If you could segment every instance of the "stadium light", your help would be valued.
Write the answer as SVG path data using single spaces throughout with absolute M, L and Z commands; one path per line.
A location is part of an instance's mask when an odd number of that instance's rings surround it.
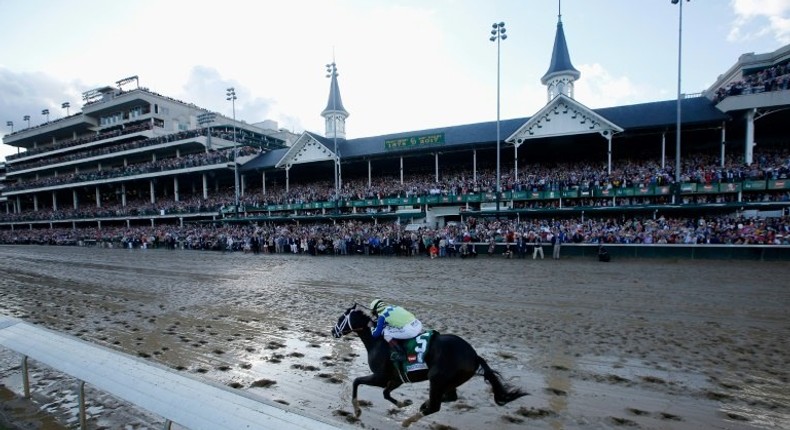
M 500 159 L 500 43 L 507 38 L 505 24 L 503 21 L 492 25 L 490 41 L 494 42 L 495 41 L 497 45 L 497 101 L 496 144 L 496 205 L 497 217 L 499 216 L 501 195 L 501 182 Z
M 30 128 L 30 115 L 24 115 L 23 120 L 27 122 L 27 128 Z
M 235 105 L 235 100 L 237 100 L 234 86 L 227 89 L 226 96 L 226 100 L 231 101 L 232 103 L 233 126 L 234 170 L 234 183 L 235 205 L 235 215 L 238 220 L 239 216 L 239 187 L 238 164 L 238 152 L 236 132 Z
M 6 122 L 6 125 L 11 128 L 11 133 L 15 132 L 14 131 L 14 125 L 13 121 L 10 121 L 10 120 Z
M 676 152 L 675 175 L 675 181 L 678 187 L 680 186 L 681 175 L 680 171 L 681 167 L 681 98 L 681 70 L 682 48 L 682 21 L 683 1 L 679 0 L 671 0 L 671 4 L 679 4 L 678 25 L 678 62 L 677 85 L 677 106 L 676 129 Z
M 69 116 L 70 114 L 69 110 L 70 108 L 70 103 L 68 102 L 63 102 L 61 106 L 62 108 L 66 109 L 66 116 Z
M 46 122 L 48 123 L 49 121 L 49 113 L 50 115 L 49 109 L 43 109 L 41 112 L 41 114 L 46 116 L 47 120 Z
M 206 143 L 207 149 L 211 149 L 212 144 L 211 139 L 211 124 L 215 121 L 216 117 L 216 113 L 207 111 L 202 113 L 197 116 L 198 123 L 203 127 L 207 127 L 207 141 Z
M 335 198 L 336 202 L 339 202 L 340 191 L 339 176 L 339 165 L 340 161 L 337 148 L 337 116 L 336 112 L 332 112 L 333 124 L 334 148 L 334 172 L 335 194 Z M 334 61 L 331 63 L 326 65 L 327 78 L 334 79 L 338 76 L 336 64 Z M 336 111 L 336 104 L 337 90 L 336 92 L 333 86 L 330 90 L 332 97 L 333 111 Z M 333 85 L 334 81 L 331 81 L 331 85 Z

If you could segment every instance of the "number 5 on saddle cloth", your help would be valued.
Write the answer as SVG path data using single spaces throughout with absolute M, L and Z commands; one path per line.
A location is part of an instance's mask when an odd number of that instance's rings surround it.
M 417 375 L 416 371 L 421 375 L 429 369 L 425 361 L 425 354 L 427 353 L 429 344 L 435 334 L 437 334 L 435 330 L 430 330 L 421 334 L 414 338 L 401 340 L 399 341 L 406 354 L 404 360 L 392 361 L 401 379 L 405 383 L 410 383 Z

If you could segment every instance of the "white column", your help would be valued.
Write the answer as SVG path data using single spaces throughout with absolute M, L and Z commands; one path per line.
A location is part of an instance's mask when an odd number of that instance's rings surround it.
M 53 191 L 52 194 L 52 205 L 53 211 L 57 211 L 58 209 L 56 192 Z
M 122 207 L 126 207 L 127 204 L 126 199 L 126 188 L 124 183 L 122 183 L 121 186 L 121 193 Z
M 150 203 L 153 204 L 155 203 L 155 187 L 153 179 L 152 179 L 150 180 L 149 181 L 149 187 L 150 193 L 149 191 L 150 197 Z
M 78 209 L 78 195 L 76 190 L 74 190 L 72 191 L 73 203 L 73 209 Z
M 286 193 L 289 192 L 289 176 L 290 166 L 291 165 L 287 166 L 285 171 L 286 173 Z
M 33 197 L 33 208 L 36 213 L 38 210 L 38 198 L 36 194 L 34 194 Z
M 240 197 L 242 197 L 245 195 L 245 191 L 246 185 L 245 175 L 244 175 L 240 173 Z
M 518 149 L 519 145 L 514 144 L 514 179 L 517 183 L 518 179 Z
M 178 177 L 174 175 L 173 180 L 174 199 L 175 203 L 180 201 L 179 196 L 179 186 Z
M 752 108 L 746 112 L 746 126 L 745 149 L 745 164 L 749 165 L 753 164 L 754 133 L 754 120 L 756 109 Z
M 266 171 L 262 172 L 262 194 L 265 195 L 266 195 Z
M 663 169 L 665 168 L 666 160 L 666 132 L 662 133 L 661 152 L 661 168 Z
M 100 190 L 99 186 L 96 186 L 95 189 L 95 199 L 96 207 L 99 208 L 101 207 L 101 199 Z
M 400 184 L 403 185 L 404 183 L 404 169 L 403 156 L 401 156 L 399 157 L 400 167 Z
M 368 160 L 368 187 L 369 189 L 372 185 L 372 167 L 371 160 Z
M 208 189 L 207 174 L 203 172 L 202 177 L 203 199 L 205 199 L 204 200 L 208 198 Z

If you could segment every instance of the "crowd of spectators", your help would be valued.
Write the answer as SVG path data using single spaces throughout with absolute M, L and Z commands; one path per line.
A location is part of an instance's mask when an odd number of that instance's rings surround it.
M 439 249 L 439 256 L 457 256 L 465 244 L 498 244 L 520 253 L 530 244 L 551 242 L 560 239 L 562 243 L 591 244 L 671 244 L 790 245 L 790 217 L 762 218 L 747 218 L 739 216 L 717 216 L 693 218 L 643 217 L 585 218 L 512 220 L 467 218 L 462 222 L 453 222 L 441 227 L 415 226 L 396 222 L 345 221 L 336 223 L 191 225 L 180 226 L 114 227 L 105 228 L 0 230 L 0 244 L 44 244 L 55 245 L 98 244 L 102 246 L 133 248 L 164 247 L 179 249 L 284 253 L 324 254 L 425 255 L 433 244 Z
M 726 86 L 718 89 L 715 95 L 714 101 L 718 102 L 729 96 L 760 93 L 763 92 L 788 90 L 790 87 L 790 67 L 787 62 L 779 65 L 773 66 L 745 76 L 740 80 L 732 82 Z
M 443 169 L 442 175 L 437 182 L 434 172 L 412 172 L 401 183 L 399 177 L 382 174 L 370 179 L 364 178 L 344 178 L 339 196 L 335 196 L 334 183 L 328 180 L 303 183 L 294 181 L 286 188 L 283 184 L 267 185 L 266 194 L 255 192 L 247 193 L 242 200 L 247 206 L 262 207 L 269 205 L 296 204 L 326 201 L 375 199 L 438 195 L 444 196 L 496 192 L 496 169 L 491 166 L 478 169 L 476 177 L 468 170 L 456 169 L 451 166 Z M 575 187 L 584 191 L 596 189 L 614 189 L 626 187 L 644 187 L 674 184 L 674 176 L 669 168 L 662 169 L 654 161 L 643 161 L 619 160 L 610 174 L 605 163 L 578 162 L 556 163 L 533 163 L 519 166 L 518 177 L 505 169 L 501 178 L 502 191 L 559 191 Z M 749 166 L 737 161 L 737 156 L 726 156 L 724 166 L 715 156 L 691 155 L 684 163 L 681 181 L 702 184 L 732 183 L 753 180 L 790 179 L 790 149 L 767 150 L 756 157 L 754 163 Z M 585 199 L 589 202 L 566 200 L 567 205 L 611 205 L 611 199 Z M 706 196 L 703 203 L 722 202 L 736 197 L 718 194 L 714 196 Z M 763 200 L 772 198 L 783 199 L 787 197 L 786 193 L 762 193 Z M 648 203 L 637 197 L 626 203 L 637 204 Z M 665 203 L 666 198 L 651 198 L 650 203 Z M 556 204 L 556 202 L 531 202 L 530 204 Z
M 144 122 L 133 125 L 128 125 L 125 127 L 103 132 L 90 136 L 85 136 L 74 139 L 65 140 L 51 144 L 33 148 L 30 148 L 25 151 L 18 154 L 13 154 L 6 156 L 7 160 L 12 160 L 19 159 L 38 154 L 55 150 L 83 145 L 90 143 L 143 131 L 153 128 L 150 122 Z
M 166 171 L 185 169 L 193 167 L 221 164 L 226 164 L 233 160 L 234 152 L 232 148 L 227 148 L 216 151 L 200 152 L 174 157 L 160 159 L 153 161 L 128 165 L 123 167 L 72 173 L 46 177 L 10 184 L 6 187 L 6 191 L 15 191 L 25 189 L 32 189 L 64 184 L 87 182 L 98 180 Z M 246 146 L 237 149 L 240 157 L 255 154 L 258 149 Z
M 242 214 L 257 215 L 267 210 L 267 206 L 318 202 L 432 196 L 464 195 L 472 193 L 494 193 L 496 185 L 496 169 L 492 166 L 482 166 L 475 177 L 469 170 L 446 168 L 437 183 L 434 172 L 409 172 L 402 184 L 399 177 L 382 174 L 370 179 L 366 177 L 348 177 L 343 181 L 340 194 L 336 195 L 333 181 L 291 182 L 287 188 L 281 183 L 268 183 L 265 191 L 251 184 L 240 197 Z M 664 175 L 659 167 L 650 161 L 639 162 L 620 160 L 610 174 L 605 165 L 588 162 L 548 163 L 535 163 L 520 166 L 518 177 L 508 172 L 502 175 L 503 191 L 557 191 L 572 187 L 582 190 L 669 185 L 673 179 Z M 0 214 L 0 221 L 59 220 L 81 218 L 141 216 L 158 214 L 219 212 L 234 205 L 234 189 L 213 190 L 206 199 L 183 192 L 178 202 L 172 197 L 159 196 L 153 204 L 149 199 L 127 199 L 126 206 L 122 206 L 118 196 L 108 194 L 102 197 L 116 199 L 102 202 L 101 207 L 91 204 L 83 204 L 78 209 L 68 208 Z M 690 154 L 684 168 L 683 181 L 707 184 L 738 182 L 746 180 L 787 179 L 790 175 L 790 149 L 767 150 L 763 149 L 751 166 L 739 164 L 734 156 L 728 156 L 723 168 L 716 157 Z M 231 149 L 201 153 L 130 166 L 126 169 L 110 169 L 99 172 L 86 172 L 34 180 L 38 187 L 77 180 L 86 180 L 225 163 L 232 157 Z M 565 207 L 627 206 L 671 203 L 671 195 L 612 197 L 587 197 L 575 199 L 525 200 L 511 202 L 514 209 L 547 209 Z M 739 193 L 683 194 L 680 204 L 730 203 L 738 201 Z M 739 197 L 745 202 L 790 201 L 790 193 L 784 189 L 770 192 L 744 192 Z M 255 153 L 254 147 L 242 147 L 239 154 Z M 378 212 L 390 210 L 386 207 L 368 209 Z

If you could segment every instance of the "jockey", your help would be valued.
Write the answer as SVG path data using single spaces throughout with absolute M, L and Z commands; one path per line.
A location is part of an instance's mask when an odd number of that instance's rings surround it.
M 404 359 L 406 354 L 396 339 L 409 339 L 418 336 L 422 330 L 422 323 L 410 312 L 399 306 L 387 304 L 380 299 L 376 299 L 371 302 L 370 308 L 374 318 L 377 318 L 375 327 L 372 331 L 373 338 L 377 338 L 383 335 L 390 346 L 392 352 L 391 357 L 395 361 Z

